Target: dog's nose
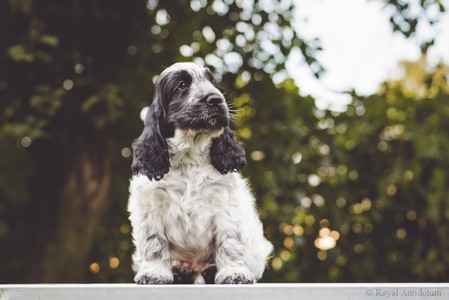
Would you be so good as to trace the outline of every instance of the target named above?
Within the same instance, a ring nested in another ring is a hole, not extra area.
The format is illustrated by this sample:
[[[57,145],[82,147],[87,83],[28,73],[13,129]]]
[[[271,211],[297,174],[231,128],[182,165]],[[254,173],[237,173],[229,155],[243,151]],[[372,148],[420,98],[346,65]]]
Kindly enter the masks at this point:
[[[207,105],[216,107],[223,103],[223,99],[220,96],[216,95],[209,95],[208,97],[207,95],[206,101]]]

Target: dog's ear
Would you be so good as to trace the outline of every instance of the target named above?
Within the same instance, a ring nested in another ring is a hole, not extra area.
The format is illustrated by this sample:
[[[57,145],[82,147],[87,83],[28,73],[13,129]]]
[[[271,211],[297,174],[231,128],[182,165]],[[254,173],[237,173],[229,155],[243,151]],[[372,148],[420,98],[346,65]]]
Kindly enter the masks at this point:
[[[133,145],[133,155],[132,170],[134,174],[142,174],[147,176],[150,180],[154,179],[158,182],[169,170],[170,166],[168,145],[165,138],[169,136],[171,129],[166,120],[166,114],[162,99],[162,95],[156,90],[156,94],[146,116],[144,129],[142,133]]]
[[[242,170],[246,164],[245,152],[241,143],[241,142],[236,139],[232,130],[228,127],[226,127],[221,135],[217,138],[213,139],[211,149],[211,160],[214,167],[222,174],[226,174],[230,172],[238,172]]]

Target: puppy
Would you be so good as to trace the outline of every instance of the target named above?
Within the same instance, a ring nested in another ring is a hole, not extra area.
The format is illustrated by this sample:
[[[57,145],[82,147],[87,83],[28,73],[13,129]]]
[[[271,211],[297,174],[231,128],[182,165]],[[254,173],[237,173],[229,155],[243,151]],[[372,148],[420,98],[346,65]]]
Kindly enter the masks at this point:
[[[218,88],[216,80],[209,70],[193,63],[176,63],[163,71],[157,79],[154,98],[146,116],[144,130],[133,146],[133,158],[132,169],[134,173],[130,183],[130,196],[128,206],[135,249],[133,256],[133,268],[136,273],[135,280],[138,284],[196,283],[247,284],[256,282],[263,274],[267,258],[272,251],[272,245],[264,238],[262,225],[256,212],[254,199],[245,181],[238,172],[246,165],[244,150],[228,125],[230,118],[225,98]]]

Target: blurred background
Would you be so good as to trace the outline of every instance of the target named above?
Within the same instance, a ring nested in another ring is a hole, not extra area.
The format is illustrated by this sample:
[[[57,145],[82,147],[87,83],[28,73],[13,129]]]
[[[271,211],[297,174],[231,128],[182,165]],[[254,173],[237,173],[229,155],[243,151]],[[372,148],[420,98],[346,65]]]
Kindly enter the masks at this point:
[[[132,282],[130,259],[133,248],[126,209],[131,159],[131,144],[144,128],[140,114],[151,102],[156,75],[175,61],[194,61],[209,67],[220,80],[230,105],[237,110],[233,126],[246,147],[248,164],[243,173],[249,179],[267,235],[276,248],[265,273],[263,282],[409,282],[449,280],[449,122],[448,12],[449,2],[441,0],[359,0],[343,1],[279,0],[127,0],[70,0],[62,1],[4,0],[0,5],[0,283],[61,282]]]

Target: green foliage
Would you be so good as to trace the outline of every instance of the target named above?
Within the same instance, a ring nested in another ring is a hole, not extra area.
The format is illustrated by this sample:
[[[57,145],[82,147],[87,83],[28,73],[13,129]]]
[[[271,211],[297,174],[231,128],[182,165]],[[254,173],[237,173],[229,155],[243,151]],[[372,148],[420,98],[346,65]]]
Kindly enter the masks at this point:
[[[81,111],[86,114],[90,117],[92,122],[96,128],[103,128],[109,123],[114,123],[118,121],[122,115],[122,110],[124,105],[124,101],[119,94],[120,90],[119,86],[115,84],[105,84],[99,92],[91,96],[84,101],[81,106]]]
[[[447,242],[448,214],[449,138],[447,134],[449,112],[447,108],[448,93],[447,66],[441,65],[429,72],[422,61],[405,65],[406,74],[402,80],[386,83],[378,94],[363,98],[355,97],[347,112],[340,115],[331,112],[321,113],[319,118],[312,115],[304,123],[308,125],[301,135],[293,120],[276,127],[276,117],[268,125],[264,116],[259,116],[260,107],[251,123],[253,132],[269,125],[268,135],[255,137],[254,143],[249,143],[251,154],[251,181],[262,204],[263,215],[267,223],[277,251],[272,261],[272,269],[265,278],[270,281],[432,281],[444,281],[448,280],[449,246]],[[288,111],[300,113],[304,108],[310,113],[312,107],[306,108],[303,100],[293,94],[297,99]],[[270,144],[283,145],[277,154]],[[271,105],[272,113],[276,115],[276,106]],[[263,153],[256,156],[254,150]],[[281,103],[289,103],[285,98]]]

